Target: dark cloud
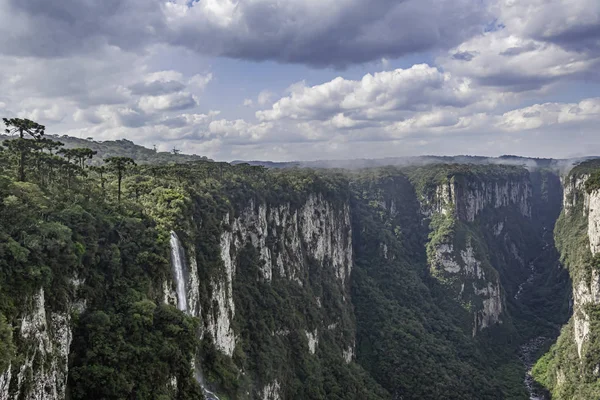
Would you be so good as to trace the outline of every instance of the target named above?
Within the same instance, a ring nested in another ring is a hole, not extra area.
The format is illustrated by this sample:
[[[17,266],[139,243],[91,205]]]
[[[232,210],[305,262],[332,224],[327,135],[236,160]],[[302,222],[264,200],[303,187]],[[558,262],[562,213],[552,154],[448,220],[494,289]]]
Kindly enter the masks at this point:
[[[397,57],[410,53],[451,46],[480,31],[486,12],[483,4],[475,5],[470,0],[346,0],[342,1],[324,0],[320,3],[295,0],[281,2],[276,0],[254,1],[240,1],[234,4],[230,1],[182,3],[184,1],[161,2],[154,0],[66,0],[56,1],[34,0],[6,0],[0,7],[0,54],[51,58],[93,53],[97,49],[107,45],[134,52],[141,52],[153,44],[169,44],[181,46],[204,54],[259,61],[270,60],[286,63],[298,63],[321,67],[330,66],[343,67],[350,64]]]
[[[542,36],[541,39],[555,43],[565,48],[577,51],[591,51],[600,56],[600,21],[594,25],[587,25],[574,26],[570,29],[555,35]]]
[[[513,72],[507,71],[502,71],[491,75],[474,78],[478,84],[484,86],[499,87],[508,92],[513,92],[515,93],[538,89],[557,80],[551,77],[545,76],[520,75],[518,71]]]
[[[529,112],[525,112],[521,115],[525,118],[535,118],[540,116],[541,114],[541,112],[539,111],[531,111]]]
[[[140,82],[133,85],[129,86],[129,88],[134,95],[149,95],[154,96],[172,93],[182,91],[186,86],[182,82],[174,81],[153,81],[151,82]]]
[[[465,52],[458,52],[452,55],[452,58],[456,60],[465,61],[470,61],[477,55],[473,52],[463,51]]]
[[[56,1],[34,0],[4,0],[0,6],[0,53],[25,56],[52,58],[92,52],[103,46],[108,45],[132,51],[143,50],[144,46],[157,40],[156,34],[165,21],[158,1],[150,0],[64,0]]]
[[[516,34],[543,42],[555,44],[569,51],[589,52],[596,56],[600,56],[600,3],[596,0],[529,0],[525,1],[505,1],[500,8],[502,17],[510,29]]]
[[[174,117],[169,117],[162,120],[158,122],[158,125],[162,125],[171,128],[182,128],[188,125],[188,121],[183,117],[181,116],[178,116]]]
[[[531,52],[536,50],[540,47],[533,42],[531,42],[526,45],[522,46],[514,47],[509,48],[501,52],[500,55],[507,56],[516,56],[524,53]]]
[[[201,3],[196,3],[178,23],[169,25],[169,38],[171,43],[187,47],[199,52],[251,60],[273,60],[286,63],[301,63],[319,67],[332,66],[338,67],[385,58],[395,58],[406,54],[452,45],[480,31],[487,12],[483,4],[474,5],[472,1],[462,0],[419,0],[396,1],[392,0],[349,0],[340,5],[338,1],[326,0],[320,3],[296,1],[282,2],[270,0],[259,2],[239,2],[229,14],[225,11],[217,17],[204,9]]]

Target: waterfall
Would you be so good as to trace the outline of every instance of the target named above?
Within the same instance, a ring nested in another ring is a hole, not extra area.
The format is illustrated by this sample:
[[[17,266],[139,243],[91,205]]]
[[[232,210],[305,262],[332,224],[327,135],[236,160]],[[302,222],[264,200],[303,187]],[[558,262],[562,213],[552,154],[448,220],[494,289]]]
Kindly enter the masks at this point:
[[[187,308],[187,301],[186,282],[184,268],[185,253],[177,235],[174,231],[171,231],[170,238],[171,255],[173,275],[175,281],[178,304],[178,309],[184,312],[185,314],[190,315]],[[203,391],[205,396],[209,400],[221,400],[205,386],[200,367],[194,362],[195,376]]]
[[[171,249],[171,255],[174,279],[176,284],[176,289],[178,304],[178,309],[187,313],[187,300],[184,269],[184,251],[178,237],[174,231],[171,231],[170,241]]]

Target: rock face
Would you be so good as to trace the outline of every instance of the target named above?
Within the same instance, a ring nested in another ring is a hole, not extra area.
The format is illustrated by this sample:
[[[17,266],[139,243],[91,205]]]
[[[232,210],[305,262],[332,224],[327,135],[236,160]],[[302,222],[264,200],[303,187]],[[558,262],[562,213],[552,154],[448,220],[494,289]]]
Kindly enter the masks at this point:
[[[526,179],[480,180],[459,179],[452,177],[447,182],[437,186],[434,197],[428,200],[428,204],[424,204],[424,210],[429,210],[428,213],[436,212],[447,215],[453,211],[459,220],[473,222],[479,213],[487,208],[498,208],[510,206],[516,207],[523,216],[531,217],[531,204],[532,190],[530,182]]]
[[[309,274],[308,260],[312,260],[325,268],[332,268],[342,290],[346,294],[353,263],[352,238],[349,204],[334,204],[324,199],[321,194],[315,193],[309,195],[303,205],[294,207],[289,203],[274,205],[251,199],[243,209],[237,211],[235,216],[229,213],[224,216],[222,223],[222,231],[219,242],[223,269],[221,273],[213,277],[210,284],[212,289],[211,307],[199,313],[206,323],[206,331],[210,332],[217,348],[229,356],[233,354],[236,344],[236,335],[233,328],[233,321],[236,314],[233,289],[233,283],[236,272],[236,261],[239,251],[248,244],[255,248],[263,263],[260,272],[260,279],[270,283],[274,278],[290,280],[301,286],[305,285]],[[318,343],[318,330],[306,333],[310,352],[314,354]],[[195,270],[201,267],[190,261],[190,281],[197,274]],[[197,282],[189,282],[190,286],[198,286]]]
[[[69,303],[65,312],[55,312],[48,310],[43,289],[39,290],[30,300],[28,311],[23,314],[21,325],[18,331],[18,335],[23,346],[17,350],[22,356],[18,363],[14,363],[0,377],[0,399],[51,400],[61,400],[65,398],[68,374],[68,361],[69,351],[72,339],[71,311],[78,311]]]
[[[435,239],[429,243],[429,260],[432,272],[445,281],[453,282],[458,300],[468,305],[473,311],[473,336],[480,330],[502,322],[502,316],[505,306],[504,295],[496,268],[481,258],[484,251],[478,251],[470,235],[457,236],[453,233],[449,233]],[[474,223],[485,209],[512,208],[523,218],[530,219],[532,212],[532,186],[527,176],[518,176],[500,179],[492,178],[488,179],[451,176],[446,182],[438,185],[433,192],[433,196],[421,198],[421,209],[425,216],[433,217],[438,213],[455,226],[454,233],[457,225]],[[487,221],[482,229],[488,229],[493,237],[499,237],[504,229],[505,219],[498,216],[497,220]],[[525,266],[522,258],[515,246],[509,239],[503,238],[514,262]]]
[[[280,383],[276,380],[271,383],[265,386],[262,391],[260,399],[263,400],[280,400],[281,398],[280,394],[281,388],[281,387]]]
[[[600,304],[600,275],[598,271],[594,269],[588,278],[585,274],[580,274],[573,276],[573,306],[574,310],[573,315],[574,339],[577,345],[578,354],[581,359],[584,355],[584,346],[590,334],[590,317],[586,309],[586,305],[596,305]],[[567,185],[575,187],[570,193],[571,198],[565,198],[573,208],[577,203],[571,203],[572,198],[583,198],[583,209],[584,215],[587,215],[587,231],[590,251],[592,255],[596,255],[600,250],[600,190],[594,190],[588,195],[583,188],[588,176],[586,174],[583,178],[567,180]],[[564,191],[567,192],[567,186]],[[565,206],[565,212],[568,210]]]
[[[590,194],[586,196],[586,204],[588,211],[588,236],[590,245],[590,249],[593,255],[594,255],[600,251],[600,190],[593,190]]]
[[[589,174],[570,174],[563,178],[563,210],[567,216],[571,211],[581,200],[583,203],[583,209],[585,213],[588,207],[589,197],[585,189],[585,183],[589,177]]]

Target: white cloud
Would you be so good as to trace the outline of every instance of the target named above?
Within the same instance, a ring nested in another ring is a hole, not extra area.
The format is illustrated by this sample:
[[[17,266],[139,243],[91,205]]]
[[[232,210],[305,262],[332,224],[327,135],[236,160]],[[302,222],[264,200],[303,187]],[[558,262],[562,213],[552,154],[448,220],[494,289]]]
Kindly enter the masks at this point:
[[[272,103],[274,96],[275,98],[275,93],[272,92],[268,90],[262,90],[257,97],[257,103],[261,106],[265,106],[271,103]]]
[[[578,103],[550,103],[538,104],[504,113],[499,119],[497,126],[510,131],[517,131],[533,129],[556,125],[586,122],[591,122],[600,123],[600,98],[585,99]]]
[[[209,73],[204,75],[200,74],[195,75],[189,79],[188,84],[199,90],[204,90],[208,83],[212,81],[213,77],[212,73]]]
[[[168,1],[120,0],[93,3],[70,0],[47,3],[9,0],[0,3],[0,109],[7,116],[27,116],[47,125],[51,133],[71,133],[103,139],[127,138],[145,144],[158,143],[161,149],[176,147],[224,158],[295,158],[373,156],[417,152],[494,152],[509,148],[522,149],[534,135],[541,144],[536,150],[576,151],[575,147],[593,142],[599,115],[598,99],[574,100],[578,94],[570,92],[568,102],[562,102],[557,86],[584,79],[593,84],[600,82],[600,3],[595,0],[492,0],[474,3],[466,0],[381,1],[353,0],[243,0]],[[243,94],[254,93],[258,84],[248,72],[258,68],[282,77],[281,63],[340,68],[371,61],[348,72],[325,70],[312,74],[302,67],[293,67],[295,81],[304,70],[307,79],[323,78],[321,84],[294,83],[284,94],[267,84],[255,98],[244,99]],[[237,60],[271,61],[246,70],[240,61],[229,64],[241,69],[229,74],[245,74],[243,79],[230,75],[214,80],[208,69],[210,57],[198,65],[187,58],[202,59],[198,54],[229,57]],[[436,64],[389,70],[399,56],[431,50],[423,59],[436,59]],[[236,98],[218,100],[253,108],[232,107],[223,113],[208,111],[221,91]],[[365,74],[361,79],[349,78],[361,69],[383,68],[383,72]],[[559,142],[560,135],[582,135],[579,141]],[[484,25],[493,20],[496,25],[484,33]],[[249,85],[232,92],[241,83]]]
[[[404,119],[412,113],[432,110],[436,107],[449,107],[462,108],[476,103],[482,95],[473,89],[468,79],[457,79],[452,76],[426,64],[420,64],[407,69],[397,69],[393,71],[380,72],[373,75],[368,74],[358,81],[348,80],[338,77],[324,84],[308,87],[303,84],[297,84],[290,88],[291,94],[275,102],[270,110],[259,111],[255,114],[260,121],[269,121],[285,119],[298,120],[313,120],[326,121],[331,119],[335,127],[354,127],[356,123],[364,123],[376,121],[399,120]]]
[[[598,65],[599,58],[590,58],[589,54],[567,50],[559,45],[515,36],[504,30],[487,33],[469,40],[449,51],[447,55],[439,58],[437,62],[447,70],[456,75],[469,77],[484,86],[501,87],[508,90],[517,91],[537,89],[560,80],[581,77]]]
[[[568,48],[600,50],[600,2],[593,0],[531,0],[525,1],[501,0],[498,5],[500,17],[507,28],[512,32],[521,36],[560,44]]]
[[[139,99],[138,106],[147,113],[151,113],[161,111],[171,111],[188,109],[197,106],[197,102],[193,95],[187,92],[180,92],[171,94],[155,96],[144,96]]]

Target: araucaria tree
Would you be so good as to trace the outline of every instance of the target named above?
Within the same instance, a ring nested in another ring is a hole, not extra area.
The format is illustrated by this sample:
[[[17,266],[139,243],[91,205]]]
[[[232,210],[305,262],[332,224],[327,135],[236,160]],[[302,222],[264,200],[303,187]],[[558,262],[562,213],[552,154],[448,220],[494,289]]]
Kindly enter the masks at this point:
[[[25,138],[28,136],[35,140],[39,140],[43,137],[46,127],[28,119],[12,118],[3,118],[3,121],[6,126],[5,133],[11,135],[18,134],[19,138],[8,141],[5,145],[10,151],[18,154],[18,167],[19,171],[18,175],[20,181],[25,181],[25,166],[27,156],[35,146],[35,144]]]
[[[129,166],[136,165],[132,158],[119,156],[117,157],[109,157],[104,160],[107,165],[108,169],[112,171],[117,174],[118,186],[118,201],[120,204],[121,198],[121,188],[122,178],[124,174]]]

